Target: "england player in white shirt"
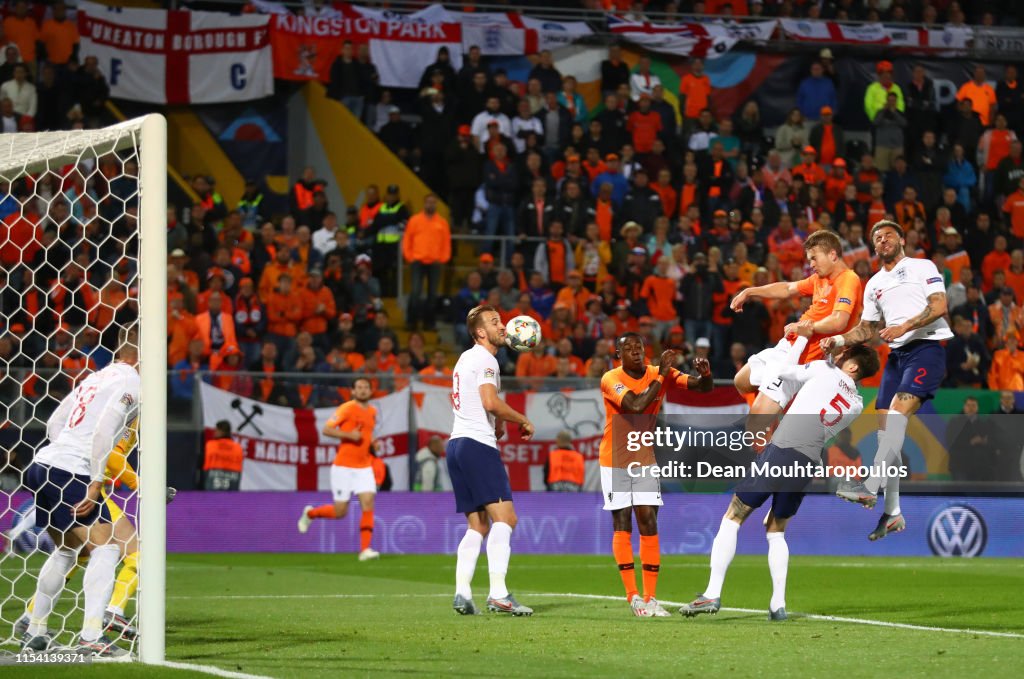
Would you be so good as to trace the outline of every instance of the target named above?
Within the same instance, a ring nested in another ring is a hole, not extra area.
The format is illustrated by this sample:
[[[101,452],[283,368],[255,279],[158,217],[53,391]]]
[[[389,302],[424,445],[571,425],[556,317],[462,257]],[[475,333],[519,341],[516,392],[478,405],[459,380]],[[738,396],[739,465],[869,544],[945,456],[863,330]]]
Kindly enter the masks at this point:
[[[56,547],[39,571],[34,607],[24,639],[24,650],[46,651],[51,642],[47,629],[47,619],[65,584],[67,574],[75,565],[79,552],[86,548],[90,556],[84,577],[84,621],[77,651],[87,655],[113,656],[126,653],[102,633],[103,614],[114,584],[116,567],[122,556],[122,547],[114,538],[110,513],[101,495],[108,455],[133,418],[139,400],[140,378],[137,370],[138,353],[133,334],[129,335],[114,363],[84,379],[59,405],[47,422],[48,444],[39,450],[25,473],[25,484],[34,494],[38,527],[46,528]]]
[[[735,554],[739,528],[755,509],[771,498],[772,504],[764,525],[768,544],[768,561],[773,587],[769,608],[769,620],[786,621],[785,592],[788,569],[789,550],[784,531],[788,522],[798,511],[807,485],[813,480],[812,471],[821,461],[821,454],[826,442],[848,427],[863,412],[863,401],[857,390],[857,382],[878,373],[879,363],[877,353],[863,345],[854,345],[846,349],[834,362],[821,360],[801,365],[772,365],[776,375],[799,385],[799,390],[765,450],[755,463],[791,476],[748,476],[737,487],[713,543],[710,559],[711,573],[707,587],[702,595],[679,610],[687,618],[703,613],[716,613],[721,607],[721,592],[729,565]],[[796,468],[805,470],[806,476],[795,473]]]
[[[454,416],[453,430],[446,447],[446,462],[456,501],[456,511],[465,514],[468,528],[457,550],[456,587],[453,609],[464,616],[479,613],[472,599],[471,584],[483,538],[489,534],[487,549],[490,589],[487,604],[488,610],[520,616],[532,614],[532,609],[518,603],[507,588],[505,581],[510,555],[510,538],[517,521],[508,476],[497,447],[497,440],[503,436],[505,422],[519,425],[523,439],[528,440],[535,430],[527,418],[509,406],[499,396],[500,380],[496,352],[505,344],[506,332],[497,310],[493,306],[481,305],[471,310],[467,316],[467,329],[475,345],[461,355],[453,371],[452,401]]]
[[[954,336],[945,319],[947,302],[943,277],[931,260],[905,257],[903,229],[894,222],[882,219],[871,228],[871,240],[882,267],[868,282],[864,294],[864,307],[859,325],[843,335],[826,338],[819,343],[826,354],[850,344],[865,342],[877,335],[892,347],[877,394],[876,407],[879,417],[878,450],[872,465],[880,470],[899,465],[909,417],[915,414],[924,402],[934,397],[945,376],[945,352],[941,342]],[[863,483],[840,482],[837,496],[870,508],[876,504],[878,490],[885,485],[884,511],[868,539],[875,540],[905,529],[906,523],[899,506],[899,478],[883,471],[870,477]]]

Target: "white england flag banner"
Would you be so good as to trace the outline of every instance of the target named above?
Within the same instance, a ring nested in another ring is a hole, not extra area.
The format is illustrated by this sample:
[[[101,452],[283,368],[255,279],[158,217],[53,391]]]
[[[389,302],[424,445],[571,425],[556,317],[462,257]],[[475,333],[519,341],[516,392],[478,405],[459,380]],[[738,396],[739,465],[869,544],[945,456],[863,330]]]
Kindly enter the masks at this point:
[[[233,437],[242,447],[245,454],[240,490],[296,491],[330,490],[329,474],[337,449],[338,441],[323,436],[321,432],[336,408],[295,409],[263,403],[202,383],[201,389],[204,429],[207,438],[213,434],[217,420],[227,420],[231,424]],[[389,466],[394,490],[407,490],[409,486],[409,406],[410,390],[406,388],[370,402],[377,408],[377,421],[373,438],[380,441],[379,457]]]
[[[79,53],[83,57],[96,56],[109,85],[112,97],[159,104],[201,104],[251,100],[271,95],[273,91],[273,73],[268,14],[230,15],[226,13],[110,7],[84,1],[78,4]]]

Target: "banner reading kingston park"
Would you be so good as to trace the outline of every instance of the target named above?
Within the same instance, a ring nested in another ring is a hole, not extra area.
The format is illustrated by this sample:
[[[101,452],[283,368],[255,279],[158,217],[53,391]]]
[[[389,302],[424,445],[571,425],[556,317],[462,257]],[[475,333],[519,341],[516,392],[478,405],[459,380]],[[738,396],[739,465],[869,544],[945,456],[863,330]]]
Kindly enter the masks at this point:
[[[272,17],[271,26],[275,77],[287,80],[329,80],[331,65],[341,52],[343,41],[350,40],[356,45],[368,44],[371,60],[378,69],[381,85],[387,87],[416,87],[425,68],[436,61],[438,50],[443,46],[448,47],[453,67],[457,70],[461,68],[462,48],[461,25],[453,22],[429,22],[392,14],[385,18],[363,14],[355,8],[344,5],[328,16],[299,16],[277,13]]]
[[[77,16],[81,55],[98,57],[100,71],[106,76],[112,97],[155,104],[205,104],[252,100],[272,95],[274,86],[268,16],[256,14],[233,16],[226,13],[110,7],[84,1],[78,3]]]
[[[244,491],[330,491],[330,471],[339,441],[324,437],[321,432],[335,408],[295,409],[259,402],[201,383],[204,439],[212,438],[217,420],[227,420],[231,425],[233,438],[241,445],[245,454],[240,489]],[[407,388],[370,402],[377,409],[377,421],[373,436],[382,443],[378,455],[389,466],[394,490],[409,490],[409,402],[410,392]]]

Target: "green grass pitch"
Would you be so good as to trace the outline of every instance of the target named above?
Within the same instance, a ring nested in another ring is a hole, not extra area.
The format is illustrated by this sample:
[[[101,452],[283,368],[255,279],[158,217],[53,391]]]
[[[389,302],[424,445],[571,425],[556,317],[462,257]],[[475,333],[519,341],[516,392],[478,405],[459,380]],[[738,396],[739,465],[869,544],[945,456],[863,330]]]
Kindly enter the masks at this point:
[[[167,660],[273,677],[493,676],[526,677],[720,676],[725,675],[815,677],[862,668],[891,677],[927,676],[1014,676],[1024,664],[1024,564],[1019,560],[969,560],[793,557],[790,565],[786,623],[768,623],[766,610],[771,588],[765,556],[737,556],[729,573],[722,602],[726,609],[716,616],[685,619],[675,614],[669,619],[631,618],[611,557],[513,555],[508,581],[519,600],[537,610],[532,618],[460,617],[450,610],[455,556],[384,556],[379,562],[359,563],[351,554],[180,554],[169,557],[167,585]],[[708,572],[706,555],[664,558],[658,593],[663,601],[682,602],[704,588]],[[181,670],[104,664],[90,667],[2,667],[4,676],[87,677],[164,677],[207,676]],[[486,556],[480,556],[473,598],[482,605],[487,593]],[[18,580],[17,590],[32,589],[33,577]],[[867,620],[930,628],[883,627]],[[813,616],[835,616],[852,620],[831,620]]]

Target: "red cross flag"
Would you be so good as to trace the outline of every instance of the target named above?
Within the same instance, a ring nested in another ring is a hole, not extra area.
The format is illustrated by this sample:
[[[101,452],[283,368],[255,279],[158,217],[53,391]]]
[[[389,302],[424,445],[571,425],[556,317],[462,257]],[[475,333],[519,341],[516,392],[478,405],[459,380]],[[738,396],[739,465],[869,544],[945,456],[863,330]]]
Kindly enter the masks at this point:
[[[189,11],[173,11],[111,7],[84,1],[78,4],[78,27],[81,39],[79,52],[82,58],[93,56],[99,59],[99,69],[108,81],[112,97],[161,104],[201,104],[252,100],[273,94],[273,71],[268,16],[257,14],[234,16],[224,13]]]
[[[205,382],[200,384],[205,438],[212,437],[218,420],[228,420],[232,427],[232,436],[241,445],[245,455],[240,490],[309,491],[330,490],[330,471],[338,446],[338,441],[323,436],[321,432],[336,408],[292,408],[260,402],[239,394],[219,389]],[[381,442],[377,455],[389,466],[394,490],[409,490],[409,406],[410,390],[406,388],[370,402],[377,408],[377,421],[373,436]],[[308,385],[294,385],[297,391]]]

